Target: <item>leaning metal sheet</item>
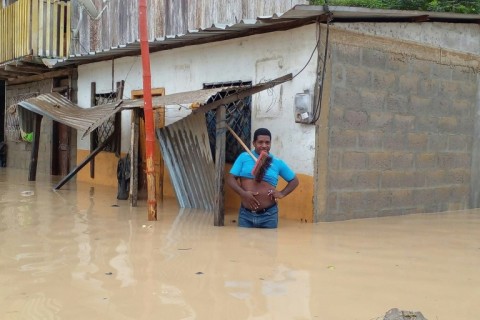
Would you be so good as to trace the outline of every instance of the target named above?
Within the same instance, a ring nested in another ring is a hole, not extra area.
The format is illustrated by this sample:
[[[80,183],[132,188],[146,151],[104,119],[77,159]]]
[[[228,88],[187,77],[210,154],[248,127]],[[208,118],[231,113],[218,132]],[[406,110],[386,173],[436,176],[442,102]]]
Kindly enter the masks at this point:
[[[168,126],[156,130],[157,135],[163,157],[168,168],[169,172],[180,207],[185,208],[196,208],[208,210],[213,210],[214,198],[214,188],[215,170],[211,152],[205,118],[204,114],[200,113],[191,115]]]

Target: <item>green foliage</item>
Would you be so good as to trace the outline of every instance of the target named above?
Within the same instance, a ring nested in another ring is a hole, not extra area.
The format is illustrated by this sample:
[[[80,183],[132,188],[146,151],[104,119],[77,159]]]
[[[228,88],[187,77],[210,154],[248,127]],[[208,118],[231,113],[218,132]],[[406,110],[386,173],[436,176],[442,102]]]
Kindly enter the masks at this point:
[[[433,11],[438,12],[452,12],[459,13],[480,14],[480,0],[327,0],[329,5],[342,6],[360,7],[384,9],[407,10]],[[324,5],[326,0],[311,0],[309,4],[316,5]]]

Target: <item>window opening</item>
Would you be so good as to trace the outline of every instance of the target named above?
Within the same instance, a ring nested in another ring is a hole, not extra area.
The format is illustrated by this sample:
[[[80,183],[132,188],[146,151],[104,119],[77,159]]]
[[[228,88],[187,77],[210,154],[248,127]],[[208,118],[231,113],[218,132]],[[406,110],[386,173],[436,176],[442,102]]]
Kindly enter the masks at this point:
[[[110,117],[109,119],[92,132],[91,145],[91,150],[94,150],[105,141],[112,135],[115,135],[112,141],[104,147],[103,151],[115,153],[118,156],[120,156],[121,148],[120,140],[121,134],[121,113],[119,112]],[[122,84],[118,83],[118,88],[116,92],[99,93],[95,93],[94,98],[94,105],[96,106],[115,102],[122,98],[120,93],[123,92]]]
[[[38,93],[28,93],[15,96],[10,101],[10,105],[7,109],[5,116],[5,134],[6,140],[10,141],[19,142],[25,141],[26,142],[32,142],[31,137],[33,137],[33,133],[31,129],[33,128],[34,114],[30,111],[25,109],[18,105],[18,103],[24,100],[38,96]]]
[[[232,128],[248,147],[250,147],[251,133],[251,104],[252,100],[251,96],[249,96],[226,105],[226,120],[228,125]],[[244,151],[243,147],[238,142],[231,134],[231,133],[227,131],[226,136],[226,144],[225,161],[228,163],[233,163],[240,153]],[[216,137],[216,115],[215,110],[210,110],[205,114],[210,145],[213,159],[215,159]],[[204,84],[203,89],[237,87],[244,86],[251,87],[253,82],[234,81],[236,82],[228,82]],[[227,92],[219,92],[208,99],[208,103],[227,97],[231,93]]]

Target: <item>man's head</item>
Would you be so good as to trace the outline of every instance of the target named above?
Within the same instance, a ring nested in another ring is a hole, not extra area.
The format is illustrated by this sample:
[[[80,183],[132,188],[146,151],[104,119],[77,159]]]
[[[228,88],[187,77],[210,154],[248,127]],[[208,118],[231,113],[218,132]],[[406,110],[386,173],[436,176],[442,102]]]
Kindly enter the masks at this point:
[[[264,128],[258,128],[254,133],[253,140],[253,144],[256,152],[259,154],[263,151],[269,152],[271,145],[271,133],[268,129]]]

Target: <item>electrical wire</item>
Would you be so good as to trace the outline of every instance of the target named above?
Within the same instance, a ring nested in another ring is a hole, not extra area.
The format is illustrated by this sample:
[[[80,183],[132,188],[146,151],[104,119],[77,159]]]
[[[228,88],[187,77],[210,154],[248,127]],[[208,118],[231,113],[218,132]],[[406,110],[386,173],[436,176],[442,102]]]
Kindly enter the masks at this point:
[[[302,68],[302,69],[295,74],[292,78],[292,80],[302,72],[307,66],[310,62],[319,45],[321,39],[320,34],[319,32],[318,35],[317,39],[316,44],[309,58],[306,63]],[[317,22],[318,24],[318,19]]]
[[[329,33],[329,27],[331,19],[331,15],[327,21],[327,27],[325,43],[325,48],[323,60],[322,75],[321,85],[320,92],[315,109],[314,110],[312,120],[310,123],[315,124],[318,120],[320,116],[321,104],[321,103],[323,96],[324,82],[326,70],[326,64],[328,51]]]

